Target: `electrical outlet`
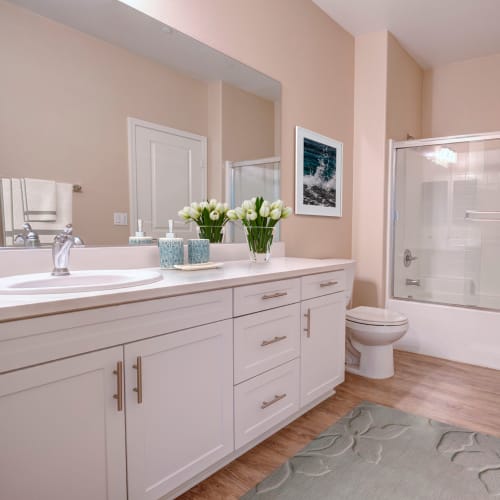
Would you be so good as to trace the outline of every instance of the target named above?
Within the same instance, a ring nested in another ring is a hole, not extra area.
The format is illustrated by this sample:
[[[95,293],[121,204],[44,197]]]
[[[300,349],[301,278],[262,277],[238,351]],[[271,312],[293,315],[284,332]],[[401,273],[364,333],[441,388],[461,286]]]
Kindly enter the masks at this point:
[[[117,225],[124,226],[128,225],[128,214],[126,213],[116,212],[113,214],[114,218],[114,225]]]

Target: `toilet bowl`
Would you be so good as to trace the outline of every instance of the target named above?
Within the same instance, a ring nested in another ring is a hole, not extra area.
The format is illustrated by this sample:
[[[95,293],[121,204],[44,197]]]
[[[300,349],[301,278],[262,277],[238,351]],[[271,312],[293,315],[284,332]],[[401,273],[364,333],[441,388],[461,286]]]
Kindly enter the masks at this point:
[[[393,343],[400,339],[408,330],[408,319],[400,313],[379,308],[360,306],[346,312],[346,336],[347,340],[346,371],[370,378],[379,379],[388,378],[394,376]]]

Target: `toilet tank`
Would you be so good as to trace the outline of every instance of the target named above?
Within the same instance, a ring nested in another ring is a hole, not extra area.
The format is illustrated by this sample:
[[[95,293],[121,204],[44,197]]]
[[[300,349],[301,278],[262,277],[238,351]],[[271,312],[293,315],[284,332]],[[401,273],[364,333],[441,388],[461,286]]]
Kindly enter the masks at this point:
[[[352,298],[354,278],[356,265],[355,261],[350,260],[345,262],[344,266],[346,281],[346,288],[345,292],[346,308],[349,308]]]

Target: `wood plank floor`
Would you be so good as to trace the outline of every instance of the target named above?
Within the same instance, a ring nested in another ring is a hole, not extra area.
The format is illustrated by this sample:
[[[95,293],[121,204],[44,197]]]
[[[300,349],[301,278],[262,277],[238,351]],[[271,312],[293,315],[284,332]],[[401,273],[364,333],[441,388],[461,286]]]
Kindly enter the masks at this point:
[[[474,430],[500,436],[500,371],[493,370],[400,351],[395,351],[396,375],[390,379],[379,381],[366,379],[346,373],[346,381],[339,387],[336,394],[210,477],[180,497],[183,500],[208,500],[237,499],[304,446],[314,437],[326,429],[361,401],[366,400]]]

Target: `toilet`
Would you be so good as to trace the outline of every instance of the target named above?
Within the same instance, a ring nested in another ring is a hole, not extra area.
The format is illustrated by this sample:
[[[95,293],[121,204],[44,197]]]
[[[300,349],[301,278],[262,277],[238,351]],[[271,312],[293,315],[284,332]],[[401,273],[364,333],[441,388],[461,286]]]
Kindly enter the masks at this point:
[[[408,319],[400,313],[380,308],[361,306],[346,311],[346,371],[370,378],[377,379],[388,378],[394,376],[393,344],[402,337],[408,331]]]
[[[408,319],[403,314],[385,309],[365,306],[360,306],[346,311],[346,371],[369,378],[378,379],[391,378],[394,374],[393,344],[405,335],[408,329]],[[345,264],[346,289],[345,293],[346,307],[351,304],[355,271],[355,262]]]

